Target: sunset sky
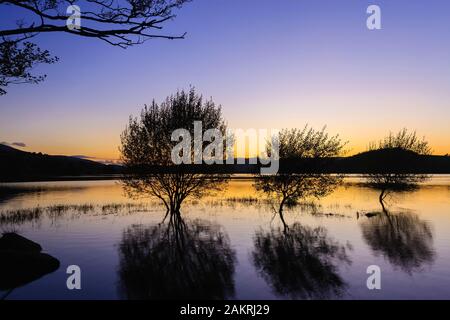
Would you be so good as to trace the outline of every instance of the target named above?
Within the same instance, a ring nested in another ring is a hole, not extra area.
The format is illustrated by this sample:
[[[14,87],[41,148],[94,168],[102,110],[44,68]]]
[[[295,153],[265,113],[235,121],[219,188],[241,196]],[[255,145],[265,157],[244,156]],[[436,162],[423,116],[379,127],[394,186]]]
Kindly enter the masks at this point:
[[[436,154],[450,154],[450,1],[446,0],[319,0],[194,0],[177,12],[178,17],[166,26],[166,32],[176,34],[188,33],[185,40],[153,40],[126,50],[112,47],[103,42],[61,34],[39,35],[38,43],[61,59],[58,63],[37,68],[36,72],[47,73],[47,79],[41,84],[8,87],[8,94],[0,97],[0,141],[26,143],[24,150],[67,155],[82,155],[102,159],[118,159],[119,134],[125,129],[129,115],[138,115],[143,106],[191,85],[223,107],[223,113],[230,128],[268,128],[302,127],[307,123],[317,128],[327,125],[330,134],[339,133],[349,144],[350,153],[363,151],[370,141],[380,139],[388,133],[406,127],[427,138]],[[382,30],[369,31],[366,27],[366,10],[369,4],[378,4],[382,11]],[[13,12],[2,11],[0,21],[13,16]]]

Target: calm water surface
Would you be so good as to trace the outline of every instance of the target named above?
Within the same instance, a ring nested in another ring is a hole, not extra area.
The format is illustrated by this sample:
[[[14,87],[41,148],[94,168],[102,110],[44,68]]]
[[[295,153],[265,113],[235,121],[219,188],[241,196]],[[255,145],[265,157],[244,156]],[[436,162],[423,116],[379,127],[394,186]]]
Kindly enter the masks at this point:
[[[350,178],[331,195],[318,201],[305,203],[286,210],[284,216],[289,229],[285,230],[278,216],[264,196],[254,191],[252,179],[232,179],[225,191],[198,201],[190,201],[182,206],[182,227],[170,227],[167,221],[160,225],[166,211],[158,202],[150,199],[128,199],[117,181],[79,181],[3,184],[12,190],[0,195],[0,232],[14,231],[40,244],[45,252],[57,258],[62,264],[58,270],[11,292],[6,299],[124,299],[186,297],[202,297],[236,299],[450,299],[450,176],[436,176],[417,191],[392,195],[388,200],[389,215],[382,214],[377,192],[359,184],[357,178]],[[70,291],[66,286],[66,268],[70,265],[79,265],[82,271],[82,289]],[[369,265],[377,265],[382,269],[381,290],[368,290],[366,285],[367,275],[366,270]],[[38,213],[31,217],[29,209],[37,209]]]

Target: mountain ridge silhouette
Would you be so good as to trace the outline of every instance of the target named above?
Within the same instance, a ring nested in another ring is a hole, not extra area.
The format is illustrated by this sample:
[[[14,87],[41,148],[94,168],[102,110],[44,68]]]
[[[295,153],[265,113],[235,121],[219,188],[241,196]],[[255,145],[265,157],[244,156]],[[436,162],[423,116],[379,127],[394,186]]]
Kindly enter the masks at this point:
[[[351,156],[322,159],[292,159],[280,160],[280,171],[286,173],[319,172],[357,174],[375,172],[402,172],[436,174],[450,174],[450,156],[420,155],[411,151],[396,148],[365,151]],[[49,179],[74,178],[81,179],[98,176],[103,178],[127,172],[123,166],[103,163],[71,156],[51,155],[40,153],[23,151],[0,143],[0,181],[28,181]],[[262,164],[245,164],[217,165],[185,165],[184,169],[196,172],[258,173]],[[168,168],[152,167],[149,171],[162,172]]]
[[[70,176],[97,175],[101,175],[116,174],[122,172],[122,167],[117,165],[107,165],[95,161],[68,156],[56,155],[51,155],[40,153],[23,151],[0,143],[0,181],[16,181],[39,180],[45,177]]]

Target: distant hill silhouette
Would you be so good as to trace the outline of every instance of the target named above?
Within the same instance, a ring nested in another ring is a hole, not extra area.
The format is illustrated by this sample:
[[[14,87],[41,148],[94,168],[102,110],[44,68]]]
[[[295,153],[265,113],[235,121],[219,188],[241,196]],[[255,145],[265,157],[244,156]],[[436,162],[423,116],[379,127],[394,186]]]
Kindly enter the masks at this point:
[[[382,149],[363,152],[349,157],[341,158],[337,158],[330,167],[329,170],[344,173],[359,173],[382,172],[394,172],[417,173],[450,173],[450,156],[426,155],[420,155],[412,151],[396,148]]]
[[[0,144],[0,181],[40,180],[44,178],[62,176],[102,175],[120,173],[122,168],[121,166],[113,165],[107,165],[89,160],[66,156],[50,155],[39,153],[25,152],[6,145]]]
[[[410,151],[399,149],[383,149],[364,152],[348,157],[331,158],[315,160],[307,159],[300,160],[294,159],[280,161],[280,171],[290,173],[313,172],[346,173],[397,172],[440,174],[450,174],[450,156],[420,155]],[[48,155],[40,153],[25,152],[5,145],[0,144],[0,181],[23,181],[53,179],[63,176],[80,177],[119,174],[125,171],[123,167],[116,165],[107,165],[97,162],[76,157]],[[186,165],[182,168],[187,172],[197,172],[210,173],[215,172],[238,173],[260,173],[260,164],[248,164],[216,165]],[[156,167],[150,167],[147,172],[173,172],[180,169],[176,167],[165,168]]]
[[[309,159],[295,160],[296,159],[280,161],[280,169],[284,172],[308,172],[351,173],[359,174],[366,173],[384,173],[388,172],[403,173],[422,173],[437,174],[450,173],[450,156],[420,155],[412,151],[396,148],[389,149],[380,149],[363,152],[352,156],[314,160]]]

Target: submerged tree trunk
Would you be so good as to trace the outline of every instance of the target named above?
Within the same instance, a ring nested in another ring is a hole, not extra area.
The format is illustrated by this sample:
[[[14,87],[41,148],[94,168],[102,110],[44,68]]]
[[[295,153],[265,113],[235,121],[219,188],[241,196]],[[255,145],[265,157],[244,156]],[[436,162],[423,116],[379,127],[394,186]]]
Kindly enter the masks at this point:
[[[170,212],[170,211],[171,210],[167,209],[166,213],[161,223],[159,224],[163,224],[168,216]]]
[[[278,214],[279,212],[279,215],[284,227],[284,232],[285,232],[289,229],[287,224],[284,219],[283,212],[284,205],[285,201],[285,199],[283,199],[280,204]]]
[[[383,189],[380,194],[379,199],[379,201],[382,207],[383,212],[386,214],[387,214],[387,209],[385,207],[384,203],[384,199],[386,195],[386,191],[387,190]]]
[[[181,205],[183,200],[179,199],[175,196],[170,199],[169,210],[170,215],[174,215],[174,214],[179,216],[180,214]]]
[[[384,199],[386,191],[386,189],[382,189],[380,194],[379,196],[379,200],[381,203]]]
[[[386,191],[387,190],[383,189],[379,197],[380,205],[381,203],[383,213],[384,213],[387,218],[390,225],[393,226],[390,214],[389,213],[385,206],[384,201],[384,200],[386,196]]]

